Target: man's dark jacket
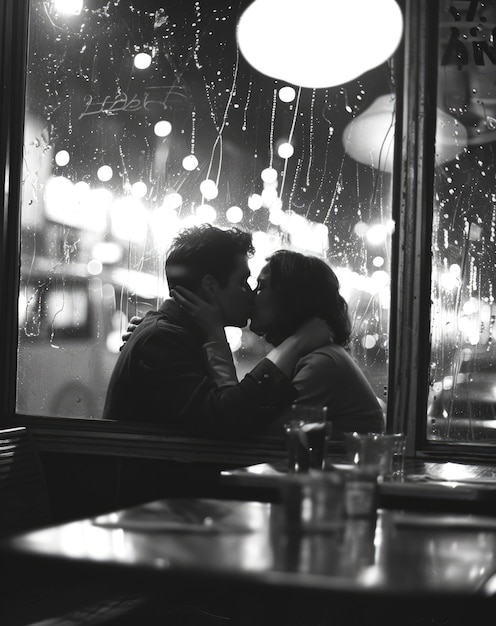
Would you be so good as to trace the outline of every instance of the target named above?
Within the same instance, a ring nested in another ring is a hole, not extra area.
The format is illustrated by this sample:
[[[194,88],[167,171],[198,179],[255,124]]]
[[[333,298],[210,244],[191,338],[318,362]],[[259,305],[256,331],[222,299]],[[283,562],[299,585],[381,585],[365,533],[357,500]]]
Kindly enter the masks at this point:
[[[109,383],[103,418],[138,423],[149,422],[197,434],[205,434],[213,436],[263,432],[266,425],[275,418],[282,408],[290,404],[295,395],[295,390],[286,376],[268,359],[264,359],[238,384],[219,389],[210,377],[201,334],[193,322],[173,300],[166,300],[158,311],[148,313],[122,348]]]

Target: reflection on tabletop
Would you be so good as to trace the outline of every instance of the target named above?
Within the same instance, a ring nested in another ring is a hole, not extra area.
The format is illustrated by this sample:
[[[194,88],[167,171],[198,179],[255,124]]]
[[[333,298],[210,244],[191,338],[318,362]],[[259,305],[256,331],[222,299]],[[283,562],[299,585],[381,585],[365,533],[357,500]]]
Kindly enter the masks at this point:
[[[340,524],[321,532],[290,532],[285,524],[285,509],[277,504],[199,499],[171,499],[146,504],[127,510],[51,527],[11,538],[6,545],[18,555],[55,558],[71,567],[83,562],[99,568],[105,565],[119,566],[139,576],[146,570],[160,585],[164,576],[191,575],[204,576],[207,581],[214,580],[316,589],[404,592],[477,594],[496,569],[496,518],[470,515],[451,515],[378,509],[366,518],[346,519]]]
[[[410,465],[406,462],[404,481],[408,482],[427,481],[448,481],[496,485],[496,468],[492,467],[448,462],[429,462],[413,461]],[[278,464],[262,463],[232,470],[225,470],[221,472],[221,476],[242,476],[281,477],[286,475],[287,471],[284,463]],[[345,471],[349,470],[354,466],[350,463],[331,463],[328,469],[332,471],[333,469]]]

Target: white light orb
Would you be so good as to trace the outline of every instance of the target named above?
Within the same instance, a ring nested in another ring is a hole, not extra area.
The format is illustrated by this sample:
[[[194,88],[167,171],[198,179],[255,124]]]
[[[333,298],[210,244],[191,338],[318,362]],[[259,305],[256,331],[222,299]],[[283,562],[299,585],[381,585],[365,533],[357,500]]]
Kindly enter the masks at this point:
[[[137,69],[146,69],[151,65],[152,59],[151,55],[147,53],[141,52],[137,54],[136,54],[134,58],[134,64]]]
[[[358,162],[391,174],[393,167],[395,116],[395,97],[391,94],[386,94],[378,97],[366,110],[355,118],[346,126],[342,137],[343,145],[347,154]],[[467,147],[468,136],[466,128],[456,119],[438,108],[437,113],[436,140],[436,166],[452,160]]]
[[[369,225],[367,223],[363,222],[357,222],[353,228],[353,232],[359,237],[365,237],[369,229]]]
[[[256,211],[262,208],[263,204],[263,200],[261,195],[256,193],[250,195],[247,202],[248,206],[252,211]]]
[[[373,272],[370,278],[373,290],[375,293],[379,292],[382,288],[387,287],[390,283],[390,276],[386,271],[382,270],[378,270]]]
[[[103,264],[114,264],[121,261],[123,254],[123,248],[115,242],[97,242],[92,249],[92,254],[93,258],[99,261]]]
[[[107,165],[104,165],[99,168],[97,172],[97,176],[99,180],[103,182],[107,182],[112,179],[113,175],[113,171],[111,167]]]
[[[368,334],[362,340],[362,346],[366,349],[371,349],[375,347],[377,343],[376,335],[372,335]]]
[[[366,234],[366,238],[369,243],[373,245],[378,245],[383,244],[387,237],[387,231],[386,227],[382,224],[378,224],[371,226],[368,230]]]
[[[196,217],[202,221],[200,222],[210,223],[214,223],[217,218],[217,213],[214,207],[210,205],[206,204],[202,204],[196,208]]]
[[[105,211],[113,202],[113,196],[110,190],[103,188],[100,188],[91,190],[88,199],[88,204],[95,208],[101,212]]]
[[[154,126],[154,133],[159,137],[164,137],[168,136],[171,132],[172,130],[172,126],[170,122],[166,120],[159,120]]]
[[[395,0],[354,0],[350,3],[339,0],[306,0],[303,6],[301,0],[286,0],[279,2],[272,0],[254,0],[241,15],[237,29],[237,39],[240,51],[248,63],[258,71],[273,78],[303,87],[316,88],[325,88],[346,83],[384,62],[393,54],[401,39],[403,28],[402,12]],[[358,42],[370,42],[366,50]]]
[[[463,312],[466,316],[469,316],[475,313],[478,309],[478,307],[474,299],[470,299],[464,303],[462,308]]]
[[[384,264],[384,258],[381,256],[377,256],[373,258],[372,263],[374,266],[375,267],[379,268],[383,266]]]
[[[72,203],[72,199],[74,194],[74,185],[69,179],[63,176],[50,177],[45,186],[45,206],[48,216],[52,219],[60,220],[66,205]]]
[[[146,195],[147,191],[147,186],[144,182],[140,181],[134,183],[131,187],[131,193],[134,197],[138,198],[142,198]]]
[[[126,196],[115,201],[110,208],[110,227],[112,235],[118,239],[127,242],[142,244],[145,242],[148,230],[148,209],[142,204],[140,200],[131,196]]]
[[[195,170],[198,166],[198,160],[195,155],[191,154],[187,156],[182,160],[182,167],[187,171],[191,171]]]
[[[163,206],[164,208],[173,210],[178,209],[181,205],[183,201],[182,197],[179,193],[175,192],[171,192],[166,194],[163,201]]]
[[[274,168],[270,167],[263,169],[261,173],[261,178],[264,183],[269,183],[267,184],[275,183],[277,180],[278,176],[277,172]]]
[[[277,150],[278,154],[281,158],[286,159],[290,158],[294,153],[294,148],[291,143],[287,142],[284,142],[279,146]]]
[[[76,190],[76,195],[79,201],[84,198],[90,193],[91,189],[89,184],[85,181],[78,181],[74,186],[75,192]]]
[[[451,264],[449,268],[449,270],[450,274],[454,276],[455,278],[459,278],[461,275],[461,269],[460,265],[456,264]]]
[[[294,88],[290,86],[286,86],[279,89],[279,90],[278,94],[281,101],[287,103],[291,102],[295,99],[296,95],[296,92]]]
[[[61,150],[56,153],[55,157],[55,161],[58,166],[65,166],[69,163],[70,159],[70,156],[68,151],[64,150]]]
[[[270,208],[277,199],[277,189],[270,187],[263,189],[261,196],[262,200],[262,206],[266,208]]]
[[[83,0],[54,0],[54,7],[57,12],[63,14],[72,15],[76,15],[80,13],[83,6]]]
[[[226,210],[226,219],[230,222],[235,224],[241,222],[243,218],[243,213],[242,209],[238,206],[232,206]]]
[[[458,285],[458,279],[454,275],[449,272],[445,272],[440,275],[439,281],[442,288],[448,291],[455,289]]]
[[[274,208],[271,207],[269,214],[269,220],[273,225],[280,226],[285,222],[286,216],[285,212],[278,206]]]
[[[87,266],[87,270],[90,275],[94,275],[95,276],[101,274],[103,269],[103,265],[101,261],[97,259],[92,259],[88,262]]]
[[[200,191],[203,197],[207,199],[207,200],[211,200],[216,198],[218,194],[218,189],[217,185],[214,180],[209,179],[205,179],[200,185]]]
[[[270,237],[266,232],[262,231],[254,231],[252,238],[254,247],[256,251],[256,255],[262,255],[263,259],[271,253],[272,249]]]

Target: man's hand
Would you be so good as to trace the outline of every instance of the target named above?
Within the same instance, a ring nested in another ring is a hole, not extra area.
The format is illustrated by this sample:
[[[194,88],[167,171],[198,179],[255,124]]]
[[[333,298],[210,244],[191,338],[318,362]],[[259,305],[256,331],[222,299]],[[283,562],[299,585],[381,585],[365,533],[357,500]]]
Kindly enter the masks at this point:
[[[133,316],[129,321],[129,322],[126,333],[125,332],[122,336],[122,340],[124,343],[131,337],[132,333],[142,321],[144,319],[141,317],[137,316]]]
[[[178,286],[175,289],[171,290],[170,294],[176,302],[194,321],[203,332],[207,341],[225,341],[225,336],[222,313],[219,305],[213,296],[210,302],[205,300],[186,288]]]

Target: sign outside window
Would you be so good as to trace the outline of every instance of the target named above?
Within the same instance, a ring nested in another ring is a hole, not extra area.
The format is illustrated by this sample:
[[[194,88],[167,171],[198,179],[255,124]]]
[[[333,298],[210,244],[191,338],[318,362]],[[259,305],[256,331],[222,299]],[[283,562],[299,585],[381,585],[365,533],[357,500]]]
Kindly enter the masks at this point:
[[[437,121],[438,131],[447,115],[454,131],[449,141],[436,141],[436,158],[448,152],[450,158],[437,166],[434,184],[434,213],[432,251],[433,258],[431,330],[432,342],[428,420],[428,436],[431,440],[488,443],[496,442],[496,307],[494,302],[496,271],[496,192],[494,184],[496,161],[496,88],[494,78],[496,70],[496,2],[440,2],[439,37],[438,110],[442,112]]]

